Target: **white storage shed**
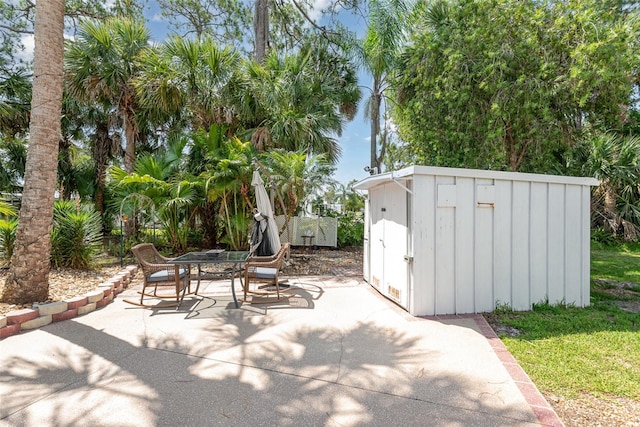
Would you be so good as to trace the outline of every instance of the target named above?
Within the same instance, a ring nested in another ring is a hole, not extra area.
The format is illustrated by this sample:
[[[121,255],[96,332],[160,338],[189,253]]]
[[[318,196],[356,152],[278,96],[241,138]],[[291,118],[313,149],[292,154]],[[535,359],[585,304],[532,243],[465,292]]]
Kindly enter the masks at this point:
[[[547,300],[551,303],[563,302],[582,307],[590,303],[590,187],[598,185],[597,179],[588,178],[421,166],[413,166],[398,171],[371,176],[357,183],[354,188],[368,192],[365,213],[364,278],[370,284],[415,316],[490,312],[498,305],[507,305],[515,310],[530,310],[533,303]]]

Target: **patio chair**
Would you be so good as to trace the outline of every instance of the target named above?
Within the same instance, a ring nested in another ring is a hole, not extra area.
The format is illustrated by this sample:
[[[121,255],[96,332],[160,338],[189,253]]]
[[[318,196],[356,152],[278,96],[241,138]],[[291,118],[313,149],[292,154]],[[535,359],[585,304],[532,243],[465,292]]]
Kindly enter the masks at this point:
[[[279,273],[283,263],[290,253],[290,243],[284,243],[276,254],[271,256],[256,256],[248,258],[245,263],[244,272],[244,281],[243,285],[244,291],[244,301],[247,301],[247,294],[266,296],[275,294],[278,300],[280,300],[280,292]],[[252,290],[252,284],[257,285]]]
[[[143,287],[139,303],[137,302],[125,300],[126,302],[142,306],[148,307],[152,306],[144,303],[144,297],[150,297],[164,299],[175,299],[175,303],[167,304],[162,306],[175,306],[179,304],[181,293],[188,286],[190,274],[189,268],[179,267],[178,265],[167,263],[172,259],[162,256],[152,243],[142,243],[133,247],[131,250],[136,259],[143,273]],[[171,292],[163,293],[158,293],[158,287],[172,290]],[[153,287],[153,293],[146,289]]]

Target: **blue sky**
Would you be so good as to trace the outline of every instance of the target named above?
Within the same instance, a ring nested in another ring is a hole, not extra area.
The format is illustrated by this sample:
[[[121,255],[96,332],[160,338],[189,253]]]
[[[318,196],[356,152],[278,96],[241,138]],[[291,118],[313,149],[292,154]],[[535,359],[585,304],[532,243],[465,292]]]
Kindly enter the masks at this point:
[[[358,110],[358,114],[352,122],[347,123],[341,136],[337,138],[342,149],[342,156],[337,165],[337,169],[334,178],[344,184],[354,179],[360,180],[369,175],[363,168],[369,164],[370,150],[370,126],[364,117],[364,101],[368,96],[368,90],[363,86],[369,86],[371,79],[363,72],[359,72],[359,83],[362,87],[363,99]],[[150,1],[145,11],[148,26],[152,34],[152,38],[157,41],[163,41],[169,29],[169,23],[161,17],[159,10],[155,1]],[[364,31],[364,20],[349,16],[342,19],[345,25],[360,32]],[[327,0],[315,0],[321,5],[326,4]]]

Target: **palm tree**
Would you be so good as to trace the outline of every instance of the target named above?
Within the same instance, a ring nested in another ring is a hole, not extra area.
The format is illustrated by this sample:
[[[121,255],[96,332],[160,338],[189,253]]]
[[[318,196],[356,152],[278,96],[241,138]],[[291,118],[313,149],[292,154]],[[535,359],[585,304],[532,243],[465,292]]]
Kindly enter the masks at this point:
[[[303,209],[306,202],[316,195],[319,190],[331,182],[331,176],[335,169],[324,155],[308,156],[304,151],[292,152],[278,149],[263,153],[263,160],[271,173],[271,177],[279,193],[284,196],[284,214],[287,219]]]
[[[133,194],[141,195],[148,200],[152,201],[171,247],[174,252],[184,251],[186,247],[190,216],[198,195],[197,190],[200,181],[189,177],[181,176],[181,164],[185,146],[185,140],[179,139],[172,141],[166,149],[139,157],[136,162],[134,172],[129,174],[122,169],[115,167],[111,168],[110,175],[115,184],[118,203]]]
[[[219,202],[220,209],[218,215],[225,229],[225,233],[221,241],[228,244],[233,249],[245,248],[248,241],[248,235],[250,213],[253,206],[249,194],[251,186],[252,168],[251,161],[255,153],[250,143],[241,141],[237,138],[225,138],[217,140],[217,146],[208,154],[209,166],[208,170],[202,173],[200,177],[205,180],[205,192],[208,202]]]
[[[39,0],[36,4],[34,71],[30,125],[30,140],[26,164],[24,187],[14,250],[2,297],[3,302],[16,303],[28,303],[36,301],[43,301],[48,298],[51,244],[50,234],[52,224],[54,197],[56,181],[58,145],[61,131],[61,112],[63,89],[63,39],[65,2],[61,0]]]
[[[236,71],[240,62],[238,54],[230,48],[219,48],[212,39],[194,40],[172,37],[156,49],[147,51],[140,57],[141,67],[138,77],[134,81],[140,104],[149,110],[154,110],[157,119],[179,118],[188,119],[194,129],[209,129],[212,124],[230,124],[235,117],[232,109],[229,108],[230,91],[237,79]]]
[[[629,240],[637,240],[640,235],[640,209],[637,204],[640,197],[640,137],[634,136],[623,137],[613,133],[595,134],[588,142],[575,148],[567,172],[582,176],[591,176],[600,180],[600,185],[593,190],[592,205],[593,223]]]
[[[369,24],[366,35],[362,43],[362,61],[364,66],[372,76],[373,80],[367,110],[371,122],[370,133],[370,168],[372,173],[376,170],[380,172],[381,160],[384,156],[385,145],[383,140],[379,156],[377,149],[378,143],[377,139],[380,132],[380,110],[387,100],[386,93],[389,87],[389,75],[394,70],[399,46],[401,46],[403,39],[403,30],[408,14],[405,0],[374,0],[369,3]]]
[[[66,54],[65,63],[68,90],[76,99],[91,103],[103,104],[108,103],[116,109],[122,121],[126,142],[124,167],[129,173],[133,170],[136,154],[136,142],[139,134],[141,110],[139,106],[137,94],[133,84],[134,79],[139,70],[139,57],[148,46],[150,35],[144,23],[126,18],[118,17],[99,22],[87,21],[81,23],[76,40],[69,44]]]
[[[335,137],[340,135],[346,122],[354,117],[360,94],[354,69],[344,55],[331,53],[327,44],[320,41],[312,47],[308,45],[295,55],[280,56],[273,52],[267,57],[264,65],[251,61],[246,64],[244,90],[240,90],[235,103],[240,122],[253,131],[251,139],[258,152],[278,147],[288,151],[304,150],[309,154],[325,154],[328,161],[335,163],[340,156],[341,150]]]
[[[25,166],[27,153],[27,147],[25,141],[18,139],[8,138],[0,142],[0,150],[2,150],[2,159],[0,159],[0,191],[13,193],[22,191],[22,183],[24,179]]]
[[[29,99],[31,95],[31,84],[30,79],[26,72],[22,70],[14,71],[2,71],[3,76],[0,76],[0,133],[8,137],[12,137],[25,134],[29,124]]]

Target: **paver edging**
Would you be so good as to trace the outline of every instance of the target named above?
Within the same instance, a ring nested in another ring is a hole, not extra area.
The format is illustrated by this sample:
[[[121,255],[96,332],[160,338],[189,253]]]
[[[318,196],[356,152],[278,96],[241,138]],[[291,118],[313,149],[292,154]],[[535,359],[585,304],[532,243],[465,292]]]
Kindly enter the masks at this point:
[[[24,331],[32,330],[51,323],[70,319],[77,316],[82,315],[103,307],[112,301],[117,294],[121,292],[131,283],[139,268],[133,264],[125,267],[111,278],[97,285],[96,289],[85,294],[65,301],[60,301],[44,304],[35,304],[30,308],[26,308],[9,312],[5,315],[0,315],[0,340]]]

